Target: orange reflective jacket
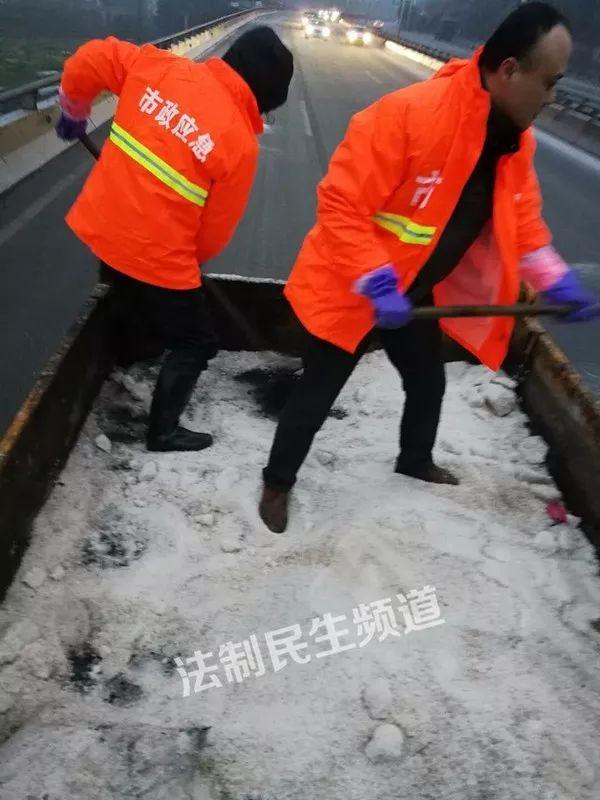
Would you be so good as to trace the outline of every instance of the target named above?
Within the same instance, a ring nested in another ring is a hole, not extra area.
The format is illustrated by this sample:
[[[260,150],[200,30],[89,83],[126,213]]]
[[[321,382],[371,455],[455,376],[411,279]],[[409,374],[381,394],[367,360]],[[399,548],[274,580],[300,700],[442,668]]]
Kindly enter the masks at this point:
[[[200,283],[199,265],[218,254],[227,245],[245,209],[257,167],[258,149],[256,137],[264,128],[253,93],[243,79],[223,61],[215,58],[200,64],[149,45],[140,47],[112,38],[85,43],[65,64],[61,86],[65,95],[75,102],[87,103],[104,89],[120,96],[110,134],[101,156],[67,218],[67,223],[98,257],[116,269],[144,282],[173,289],[196,288]]]
[[[358,277],[384,264],[393,263],[400,276],[403,290],[408,288],[433,251],[482,152],[491,104],[489,93],[482,88],[478,66],[479,52],[469,61],[453,60],[431,80],[394,92],[353,117],[345,137],[332,158],[327,174],[318,188],[317,222],[306,238],[284,292],[301,322],[314,334],[352,353],[375,322],[371,302],[352,291]],[[513,303],[517,299],[520,282],[519,261],[525,254],[550,244],[551,236],[541,217],[541,197],[533,165],[535,143],[532,131],[522,134],[519,151],[499,159],[494,194],[493,222],[489,223],[448,278],[436,286],[434,293],[436,305],[463,303]],[[492,369],[497,369],[505,357],[513,325],[512,318],[446,320],[441,323],[444,330]]]

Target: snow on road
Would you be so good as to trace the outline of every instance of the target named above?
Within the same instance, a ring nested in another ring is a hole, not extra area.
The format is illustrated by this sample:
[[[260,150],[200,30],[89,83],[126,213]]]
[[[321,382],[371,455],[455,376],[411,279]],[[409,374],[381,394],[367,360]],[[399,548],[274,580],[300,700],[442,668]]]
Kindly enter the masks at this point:
[[[157,800],[391,800],[402,797],[442,800],[590,800],[599,796],[600,582],[595,554],[574,520],[553,527],[545,512],[546,502],[559,496],[544,468],[544,445],[529,432],[506,379],[461,363],[452,363],[436,457],[462,477],[461,487],[432,487],[393,473],[401,395],[399,379],[380,352],[366,355],[338,400],[307,461],[294,494],[290,528],[281,536],[266,531],[255,513],[260,477],[275,427],[256,399],[267,383],[278,394],[273,372],[298,369],[298,361],[271,354],[221,353],[198,386],[190,412],[195,426],[215,433],[215,447],[196,455],[147,454],[139,442],[153,372],[137,369],[106,384],[64,472],[37,521],[30,548],[0,614],[0,800],[110,800],[124,797]],[[245,658],[237,674],[227,667],[227,656]],[[208,670],[197,680],[198,662],[187,663],[196,651]]]

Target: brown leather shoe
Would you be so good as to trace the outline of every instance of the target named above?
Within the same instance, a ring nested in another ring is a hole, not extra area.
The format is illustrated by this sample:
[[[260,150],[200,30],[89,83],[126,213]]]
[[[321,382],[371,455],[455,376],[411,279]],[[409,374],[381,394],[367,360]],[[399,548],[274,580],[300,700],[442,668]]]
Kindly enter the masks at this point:
[[[400,462],[397,462],[395,470],[396,473],[402,474],[427,482],[438,484],[459,485],[460,481],[453,473],[448,470],[433,464],[420,468],[416,469],[408,467],[404,467]]]
[[[261,518],[265,524],[272,532],[279,533],[284,532],[287,526],[288,518],[288,505],[289,493],[264,486],[262,495],[259,506],[259,513]]]

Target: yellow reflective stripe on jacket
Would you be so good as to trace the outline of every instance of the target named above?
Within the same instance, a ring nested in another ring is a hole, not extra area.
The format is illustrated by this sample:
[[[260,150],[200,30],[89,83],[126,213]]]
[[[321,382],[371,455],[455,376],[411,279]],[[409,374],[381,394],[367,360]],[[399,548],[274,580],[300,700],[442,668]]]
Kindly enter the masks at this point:
[[[434,227],[420,225],[414,222],[407,217],[386,212],[379,212],[373,218],[375,223],[394,234],[402,241],[408,243],[422,245],[426,245],[430,244],[438,228]]]
[[[181,196],[193,203],[200,206],[204,206],[209,193],[199,185],[194,184],[153,153],[117,124],[113,122],[110,134],[110,140],[126,154]]]

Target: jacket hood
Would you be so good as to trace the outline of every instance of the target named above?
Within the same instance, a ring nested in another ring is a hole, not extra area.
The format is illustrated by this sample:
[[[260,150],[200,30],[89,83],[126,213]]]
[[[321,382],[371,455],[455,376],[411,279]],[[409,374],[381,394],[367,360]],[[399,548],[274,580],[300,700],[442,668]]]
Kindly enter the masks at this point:
[[[250,30],[239,37],[224,55],[222,59],[243,78],[255,96],[260,113],[265,113],[273,110],[284,104],[287,98],[289,86],[293,73],[293,56],[272,29],[267,26],[260,26]]]

